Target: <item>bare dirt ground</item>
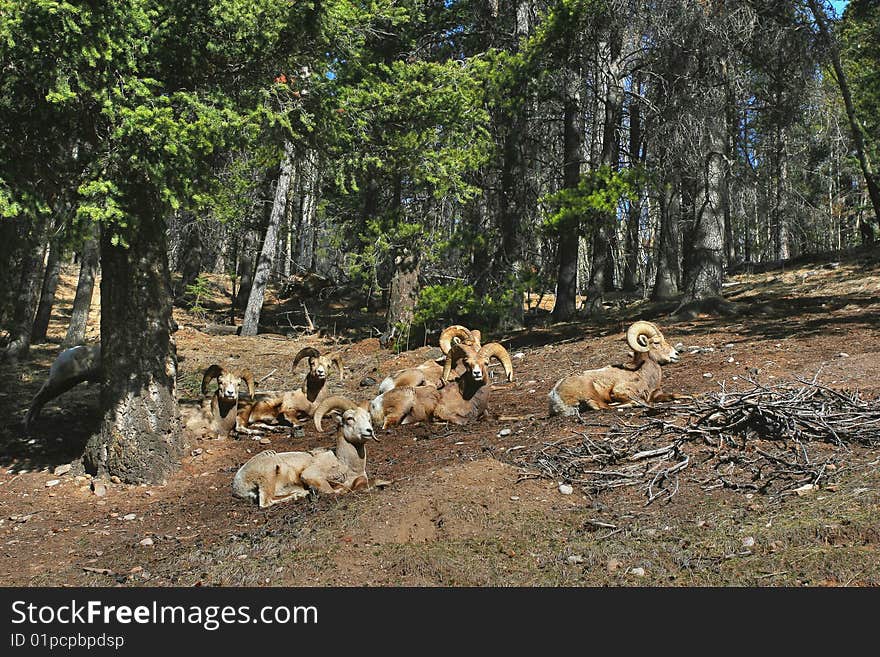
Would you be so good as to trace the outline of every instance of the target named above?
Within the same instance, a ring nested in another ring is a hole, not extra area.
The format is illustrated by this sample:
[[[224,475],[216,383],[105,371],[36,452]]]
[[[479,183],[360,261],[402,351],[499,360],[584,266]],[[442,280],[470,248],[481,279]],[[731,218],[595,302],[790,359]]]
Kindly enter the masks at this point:
[[[547,417],[547,392],[561,376],[626,359],[623,329],[636,317],[657,320],[670,342],[684,345],[682,361],[664,368],[664,390],[699,395],[742,384],[747,375],[766,383],[819,374],[822,384],[839,390],[858,389],[869,399],[880,395],[880,263],[877,256],[844,257],[837,266],[815,264],[732,278],[724,294],[740,306],[737,315],[674,321],[665,316],[673,307],[635,302],[618,304],[604,322],[539,325],[515,334],[486,336],[501,341],[514,356],[515,382],[495,384],[488,418],[470,426],[402,426],[380,433],[381,442],[368,447],[368,473],[394,482],[389,487],[335,498],[324,497],[259,509],[230,496],[231,478],[238,467],[260,449],[294,450],[333,445],[332,431],[320,435],[306,422],[304,438],[292,439],[287,427],[268,434],[269,446],[248,437],[219,441],[192,434],[179,471],[165,485],[133,486],[106,481],[107,495],[96,497],[77,458],[97,422],[98,387],[82,385],[46,405],[31,437],[23,435],[20,422],[63,338],[76,274],[66,271],[48,343],[34,346],[32,359],[10,373],[14,384],[0,396],[0,583],[7,585],[89,585],[458,586],[487,585],[687,586],[880,585],[880,449],[822,446],[840,465],[835,481],[809,495],[776,496],[702,485],[706,472],[698,463],[680,473],[681,489],[671,499],[646,506],[643,487],[631,486],[598,493],[576,486],[573,495],[560,494],[557,481],[532,477],[524,455],[583,432],[643,418],[643,410],[598,412],[585,419]],[[341,353],[348,371],[344,383],[332,378],[333,389],[360,401],[376,393],[361,381],[428,358],[436,350],[426,346],[399,354],[381,349],[369,329],[370,318],[331,303],[321,311],[336,318],[329,337],[300,336],[282,329],[254,337],[214,336],[199,331],[205,319],[176,308],[180,398],[184,404],[197,402],[201,372],[211,363],[250,368],[264,391],[298,387],[305,372],[290,373],[291,357],[306,344]],[[267,316],[283,317],[285,302],[271,298]],[[52,474],[64,464],[73,464],[67,474]],[[222,294],[212,308],[224,314]]]

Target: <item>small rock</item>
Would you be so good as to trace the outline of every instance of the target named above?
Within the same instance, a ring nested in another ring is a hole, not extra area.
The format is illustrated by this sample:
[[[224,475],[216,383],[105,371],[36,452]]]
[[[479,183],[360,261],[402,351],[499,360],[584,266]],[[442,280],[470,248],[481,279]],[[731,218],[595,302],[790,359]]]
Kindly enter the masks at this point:
[[[57,466],[53,471],[54,476],[60,476],[68,473],[71,469],[71,464],[65,464]]]
[[[498,434],[499,437],[503,437],[508,436],[512,433],[512,429],[506,428],[501,430]]]
[[[118,476],[114,475],[110,477],[110,481],[115,484],[122,484],[121,480]]]
[[[706,525],[706,521],[704,520],[700,520],[696,522],[696,526],[698,527],[702,527]]]
[[[755,545],[755,541],[754,537],[748,536],[743,539],[742,542],[743,547],[747,548],[751,548]]]
[[[517,359],[521,359],[525,356],[524,352],[515,352],[517,353],[513,354],[513,358]]]
[[[558,489],[561,494],[566,495],[571,495],[573,492],[573,487],[570,485],[562,483],[564,484],[559,484]]]
[[[641,577],[645,576],[646,572],[644,568],[640,567],[636,567],[638,568],[634,568],[629,571],[632,575],[636,576]]]
[[[723,346],[728,349],[734,348],[735,345],[732,343],[728,343]]]
[[[154,543],[153,539],[148,537],[144,539],[139,542],[139,545],[147,547],[148,546],[152,546]]]
[[[261,438],[259,441],[259,443],[263,445],[267,445],[271,444],[271,440],[268,438]]]
[[[843,358],[849,358],[849,354],[844,352],[840,352],[838,355],[838,357]]]
[[[683,343],[679,342],[675,344],[674,348],[678,351],[684,350],[685,346]]]
[[[90,487],[92,491],[96,496],[101,497],[105,496],[107,492],[106,486],[102,482],[92,480]]]
[[[705,378],[712,378],[712,373],[706,372],[705,374],[704,372],[702,376]]]
[[[606,567],[608,572],[611,573],[615,572],[621,568],[623,562],[613,558],[608,560]]]
[[[520,499],[520,497],[518,496],[511,496],[510,499],[512,501],[519,501]]]
[[[735,360],[733,356],[729,356],[727,360],[728,363],[734,363]]]
[[[799,496],[804,496],[812,494],[818,487],[813,484],[807,484],[793,490]]]
[[[301,438],[305,436],[305,432],[303,426],[297,425],[292,428],[291,436],[295,438]]]
[[[46,482],[45,486],[48,487],[52,487],[56,486],[61,483],[59,479],[54,479]]]
[[[122,520],[127,521],[131,521],[136,519],[137,515],[134,513],[130,513],[125,515],[122,517]]]
[[[203,453],[203,449],[202,448],[198,448],[191,451],[191,456],[195,457]]]
[[[377,384],[377,381],[373,378],[368,376],[360,380],[359,387],[369,387],[373,386]]]
[[[579,555],[571,555],[566,558],[567,563],[574,565],[575,564],[579,564],[584,563],[585,560],[583,556]]]
[[[760,372],[759,368],[753,367],[748,369],[749,374],[756,375],[758,375]]]

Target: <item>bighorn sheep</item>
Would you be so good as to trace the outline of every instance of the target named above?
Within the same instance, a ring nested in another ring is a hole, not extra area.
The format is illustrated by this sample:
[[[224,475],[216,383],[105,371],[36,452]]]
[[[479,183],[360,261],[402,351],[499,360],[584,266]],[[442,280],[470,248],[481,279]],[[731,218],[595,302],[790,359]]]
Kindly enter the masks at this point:
[[[211,421],[210,430],[216,433],[217,438],[226,438],[232,430],[246,432],[246,418],[243,422],[240,416],[238,385],[242,382],[246,382],[250,398],[254,398],[254,387],[253,376],[249,370],[244,370],[240,373],[231,372],[214,363],[204,371],[201,389],[203,395],[207,394],[208,381],[216,378],[218,385],[217,389],[211,397],[210,410]]]
[[[478,329],[472,331],[461,325],[452,325],[443,330],[439,338],[439,345],[443,354],[442,358],[428,360],[415,367],[401,369],[391,374],[381,381],[378,391],[381,394],[397,387],[420,386],[428,384],[436,386],[440,384],[444,364],[452,346],[459,343],[470,345],[476,349],[480,348],[481,333]]]
[[[43,406],[49,401],[83,381],[99,382],[101,373],[100,344],[87,345],[79,345],[63,350],[55,359],[50,367],[48,377],[32,400],[24,422],[24,431],[29,432],[32,424],[39,414]]]
[[[335,365],[341,381],[344,377],[344,366],[339,356],[324,356],[314,347],[305,347],[298,352],[292,363],[291,370],[295,372],[298,364],[303,358],[308,358],[309,369],[301,388],[256,401],[243,411],[241,420],[244,425],[256,422],[270,423],[283,416],[290,424],[295,424],[300,416],[312,416],[318,406],[329,394],[329,388],[326,384],[331,367]]]
[[[470,345],[459,343],[451,347],[441,377],[441,387],[427,386],[409,386],[395,388],[379,395],[371,401],[370,410],[373,423],[382,424],[383,429],[395,424],[404,424],[427,420],[446,421],[461,425],[482,416],[486,412],[491,386],[487,385],[489,359],[495,358],[503,365],[507,381],[513,381],[513,370],[511,357],[500,343],[490,343],[476,349]],[[449,381],[452,372],[461,361],[465,367],[463,371],[454,381]]]
[[[590,409],[594,410],[608,408],[612,406],[623,407],[673,399],[682,397],[661,392],[661,365],[678,362],[679,355],[675,348],[668,344],[659,328],[651,322],[637,321],[630,326],[626,334],[627,345],[634,351],[632,362],[618,366],[610,366],[586,371],[579,375],[566,377],[557,382],[549,393],[549,410],[551,415],[573,415],[582,410]]]
[[[264,451],[254,456],[238,470],[233,480],[232,489],[234,496],[257,503],[263,508],[291,499],[297,499],[307,496],[310,490],[327,494],[339,494],[370,486],[366,471],[366,456],[365,443],[369,440],[379,441],[374,433],[368,412],[347,398],[332,396],[323,400],[315,410],[314,421],[317,431],[322,431],[321,420],[328,411],[341,412],[335,451],[318,449],[307,452],[284,452]]]

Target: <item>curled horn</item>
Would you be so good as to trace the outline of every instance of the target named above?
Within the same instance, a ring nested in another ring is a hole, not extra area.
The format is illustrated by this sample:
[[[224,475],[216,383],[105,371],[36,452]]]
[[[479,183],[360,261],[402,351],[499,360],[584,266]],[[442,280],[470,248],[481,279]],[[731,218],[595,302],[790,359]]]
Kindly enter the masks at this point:
[[[322,401],[316,409],[313,417],[315,426],[319,432],[323,431],[321,421],[324,415],[331,410],[339,410],[343,411],[347,410],[356,409],[357,405],[352,401],[347,398],[339,396],[330,396]]]
[[[474,343],[475,348],[479,349],[481,342],[481,330],[472,330],[471,332]]]
[[[645,353],[649,351],[648,340],[661,334],[656,325],[650,322],[644,321],[637,321],[632,324],[627,331],[626,336],[626,341],[630,348],[637,352]]]
[[[479,356],[487,361],[494,357],[503,365],[508,383],[513,380],[513,370],[512,361],[508,352],[500,343],[493,342],[483,346],[479,352]]]
[[[341,357],[337,355],[332,358],[332,362],[336,365],[339,375],[340,381],[344,381],[344,370],[343,363]]]
[[[320,357],[320,352],[313,347],[305,347],[300,350],[296,355],[292,363],[291,371],[295,371],[296,367],[301,360],[306,357],[311,358],[316,357],[314,358]]]
[[[209,380],[218,378],[225,372],[224,368],[216,364],[213,364],[205,370],[202,381],[201,389],[202,395],[207,394],[207,385]]]
[[[464,341],[470,344],[474,342],[474,337],[471,331],[462,325],[452,325],[443,330],[439,338],[439,345],[441,350],[444,354],[448,354],[453,345],[453,340],[458,337],[460,341]]]
[[[463,344],[453,344],[444,363],[444,368],[442,378],[444,382],[448,381],[453,368],[456,366],[458,361],[462,358],[466,358],[469,354],[476,356],[476,354],[471,347]]]
[[[253,375],[249,369],[243,369],[239,375],[239,378],[244,381],[247,385],[250,398],[254,399],[255,395],[255,391],[254,380]]]

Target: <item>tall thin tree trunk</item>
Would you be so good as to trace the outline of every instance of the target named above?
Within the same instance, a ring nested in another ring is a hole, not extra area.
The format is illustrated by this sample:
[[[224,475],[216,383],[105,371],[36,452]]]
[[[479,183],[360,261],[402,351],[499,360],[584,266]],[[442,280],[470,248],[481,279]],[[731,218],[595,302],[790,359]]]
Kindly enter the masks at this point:
[[[66,336],[62,344],[64,348],[84,344],[89,313],[92,301],[93,292],[99,261],[99,227],[97,223],[93,223],[90,227],[84,243],[80,252],[80,269],[77,287],[72,309],[71,317]]]
[[[278,180],[275,192],[273,206],[249,296],[242,324],[241,336],[256,335],[258,331],[259,321],[265,293],[273,263],[276,250],[277,237],[281,221],[285,213],[293,165],[293,146],[290,142],[286,142]]]
[[[638,287],[639,259],[639,232],[642,209],[641,198],[639,197],[630,201],[627,218],[624,263],[623,289],[628,292],[632,292]],[[639,100],[633,99],[630,104],[629,129],[629,154],[631,165],[636,166],[641,162],[642,154],[641,114]],[[638,78],[634,78],[633,85],[636,92],[640,92],[640,84]]]
[[[576,313],[578,259],[579,251],[580,218],[573,218],[559,228],[558,250],[558,268],[556,300],[552,315],[556,321],[567,321]],[[563,146],[563,187],[567,189],[575,189],[580,182],[581,154],[583,139],[583,129],[581,123],[579,84],[580,75],[575,71],[568,71],[565,76]]]
[[[61,269],[62,241],[61,236],[57,236],[49,243],[49,253],[46,264],[40,296],[32,331],[32,342],[41,342],[45,341],[53,307]]]
[[[103,417],[101,429],[88,440],[83,458],[86,470],[92,474],[117,476],[127,483],[161,483],[178,466],[184,443],[180,427],[176,390],[177,358],[175,345],[171,336],[172,310],[167,252],[166,224],[162,210],[146,194],[134,200],[136,216],[126,237],[127,248],[114,243],[112,232],[105,228],[101,240],[101,352],[103,364],[101,402]]]
[[[846,74],[841,63],[839,48],[835,37],[829,28],[822,0],[808,0],[808,4],[816,20],[821,35],[828,45],[832,63],[844,103],[854,145],[874,212],[873,225],[880,229],[880,189],[868,154],[864,142],[863,129],[857,117]]]
[[[42,280],[44,257],[45,259],[47,220],[44,216],[37,221],[21,262],[20,278],[18,284],[18,294],[15,301],[11,331],[11,340],[4,355],[13,363],[28,354],[31,344],[33,324],[38,300],[39,287]]]

